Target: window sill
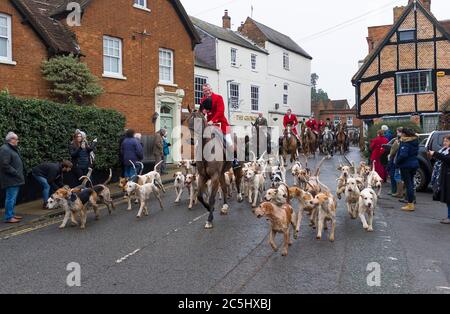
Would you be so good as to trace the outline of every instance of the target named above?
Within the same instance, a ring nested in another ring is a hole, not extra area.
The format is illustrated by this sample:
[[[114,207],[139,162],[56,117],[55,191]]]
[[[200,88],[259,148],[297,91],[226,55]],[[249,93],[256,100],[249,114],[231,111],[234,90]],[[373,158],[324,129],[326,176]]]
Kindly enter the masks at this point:
[[[407,93],[397,94],[397,96],[407,96],[420,95],[433,94],[436,92],[432,91],[427,91],[429,92],[425,92],[411,93]]]
[[[165,82],[161,81],[157,84],[159,85],[173,87],[178,87],[178,84],[174,84],[173,82]]]
[[[121,80],[126,80],[128,79],[124,76],[119,74],[103,73],[102,77],[105,78]]]
[[[10,60],[0,59],[0,64],[11,65],[15,66],[16,64],[17,66],[17,62]]]
[[[141,6],[140,6],[136,4],[133,5],[134,8],[148,12],[150,12],[152,11],[148,8]]]

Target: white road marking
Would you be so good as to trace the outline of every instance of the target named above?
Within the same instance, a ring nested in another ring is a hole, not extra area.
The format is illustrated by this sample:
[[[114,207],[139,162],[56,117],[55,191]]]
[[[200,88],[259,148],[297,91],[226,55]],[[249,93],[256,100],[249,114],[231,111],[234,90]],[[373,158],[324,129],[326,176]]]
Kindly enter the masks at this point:
[[[129,254],[123,257],[122,258],[117,260],[116,263],[119,264],[123,262],[132,256],[136,254],[142,250],[140,249],[138,249]]]
[[[394,257],[389,257],[387,258],[393,261],[398,261],[398,259]]]
[[[440,286],[435,288],[438,290],[443,290],[450,291],[450,287]]]

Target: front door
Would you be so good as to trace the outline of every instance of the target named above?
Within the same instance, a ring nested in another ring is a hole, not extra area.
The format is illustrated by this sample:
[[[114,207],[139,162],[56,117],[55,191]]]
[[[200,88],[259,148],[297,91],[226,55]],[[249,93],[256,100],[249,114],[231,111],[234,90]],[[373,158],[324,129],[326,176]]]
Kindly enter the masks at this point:
[[[168,139],[170,144],[173,144],[172,136],[173,124],[173,113],[171,108],[169,105],[163,104],[161,108],[161,113],[160,117],[161,121],[161,128],[167,129],[168,133],[167,137]],[[172,152],[173,147],[170,147],[170,154],[167,158],[167,163],[173,163],[173,150]]]

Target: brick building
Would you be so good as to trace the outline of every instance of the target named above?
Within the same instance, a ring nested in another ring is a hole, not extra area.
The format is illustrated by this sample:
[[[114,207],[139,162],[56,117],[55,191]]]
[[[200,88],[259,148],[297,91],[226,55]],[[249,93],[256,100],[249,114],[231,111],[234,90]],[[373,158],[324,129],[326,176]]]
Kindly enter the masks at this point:
[[[329,118],[335,125],[346,122],[349,127],[360,128],[362,124],[361,120],[357,118],[356,108],[350,108],[349,104],[347,100],[333,100],[328,101],[323,101],[312,103],[312,111],[315,115],[316,119],[325,121]]]
[[[97,106],[115,109],[124,113],[127,119],[127,126],[145,134],[150,134],[161,127],[166,127],[170,130],[179,125],[182,105],[194,104],[194,47],[201,40],[179,0],[116,0],[112,3],[108,0],[1,0],[0,5],[0,90],[7,88],[12,95],[28,97],[51,98],[48,91],[48,86],[41,74],[41,62],[55,55],[72,53],[80,56],[99,80],[106,93],[94,100]],[[72,13],[67,7],[68,3],[78,3],[82,11],[80,26],[69,27],[65,20]],[[151,123],[155,112],[159,114],[156,124]]]
[[[352,82],[356,90],[356,104],[358,117],[367,120],[380,118],[393,119],[408,119],[412,116],[420,115],[420,121],[426,130],[434,128],[438,120],[438,112],[441,106],[450,96],[450,21],[438,21],[431,12],[431,0],[409,0],[407,7],[394,7],[394,25],[389,25],[370,27],[368,38],[369,54],[361,64],[360,69],[353,78]]]

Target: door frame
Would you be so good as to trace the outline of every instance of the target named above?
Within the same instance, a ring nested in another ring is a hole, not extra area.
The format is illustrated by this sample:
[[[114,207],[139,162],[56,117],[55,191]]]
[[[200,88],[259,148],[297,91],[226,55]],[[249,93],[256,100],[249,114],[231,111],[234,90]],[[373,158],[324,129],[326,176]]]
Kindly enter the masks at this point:
[[[172,145],[171,149],[171,153],[174,164],[175,163],[181,160],[181,144],[180,140],[174,140],[181,138],[181,120],[182,102],[185,96],[185,93],[183,89],[178,89],[174,92],[166,91],[164,87],[158,86],[155,90],[155,112],[161,115],[161,108],[164,106],[168,106],[171,108],[172,112],[173,123],[172,127],[173,127],[172,137],[173,138],[169,139]],[[158,118],[155,124],[155,131],[159,131],[161,128],[161,120],[162,119]]]

